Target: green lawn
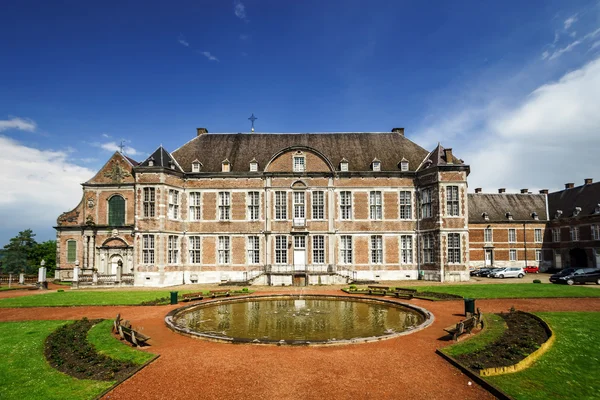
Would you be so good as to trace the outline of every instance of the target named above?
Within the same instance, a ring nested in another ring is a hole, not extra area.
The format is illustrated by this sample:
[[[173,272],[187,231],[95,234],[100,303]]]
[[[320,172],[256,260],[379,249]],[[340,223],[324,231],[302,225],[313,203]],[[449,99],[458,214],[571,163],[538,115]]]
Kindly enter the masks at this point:
[[[535,313],[549,324],[557,336],[554,345],[537,361],[529,368],[521,372],[485,378],[516,399],[538,400],[555,399],[600,399],[600,384],[598,377],[600,370],[600,343],[599,339],[600,325],[600,312],[556,312],[552,313]]]
[[[143,364],[152,359],[155,356],[153,354],[140,351],[126,345],[111,335],[111,331],[113,323],[113,320],[105,320],[93,327],[88,333],[88,341],[95,347],[98,352],[116,360],[132,362],[136,364]]]
[[[53,306],[69,306],[92,305],[137,305],[145,301],[150,301],[159,298],[169,297],[169,291],[77,291],[68,290],[64,292],[51,292],[46,294],[0,299],[0,307],[30,307]]]
[[[526,283],[522,284],[477,284],[455,285],[431,286],[416,286],[414,288],[420,291],[427,291],[454,294],[462,296],[466,298],[485,299],[502,298],[549,298],[582,297],[600,297],[600,289],[593,287],[577,286],[573,286],[553,284],[541,284]]]
[[[444,348],[442,351],[447,354],[453,357],[463,354],[474,352],[484,348],[487,344],[492,343],[498,339],[504,332],[507,328],[505,321],[497,314],[491,314],[483,314],[485,329],[479,334],[469,339],[452,346]]]

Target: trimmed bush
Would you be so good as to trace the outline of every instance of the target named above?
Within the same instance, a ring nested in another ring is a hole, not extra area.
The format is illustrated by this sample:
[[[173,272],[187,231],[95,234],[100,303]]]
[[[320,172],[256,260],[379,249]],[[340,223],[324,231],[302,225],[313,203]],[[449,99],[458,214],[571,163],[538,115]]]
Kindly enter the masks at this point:
[[[242,292],[247,293],[249,291],[248,288],[244,287],[243,289],[242,287]]]
[[[537,279],[533,280],[533,283],[538,283],[536,284],[543,283],[540,281],[542,280]]]
[[[356,285],[350,285],[349,288],[349,290],[355,290],[357,289]]]

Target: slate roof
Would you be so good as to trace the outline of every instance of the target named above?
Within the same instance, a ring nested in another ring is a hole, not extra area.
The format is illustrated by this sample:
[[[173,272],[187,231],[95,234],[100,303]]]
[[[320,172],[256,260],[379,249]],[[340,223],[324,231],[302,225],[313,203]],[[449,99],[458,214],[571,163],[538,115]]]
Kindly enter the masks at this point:
[[[259,170],[263,170],[272,157],[282,150],[294,146],[305,146],[316,150],[324,155],[331,163],[335,170],[339,170],[339,164],[342,159],[348,159],[349,171],[371,171],[371,164],[374,158],[381,160],[381,171],[399,171],[398,162],[405,157],[409,162],[409,170],[414,171],[423,161],[429,152],[400,134],[393,133],[308,133],[286,134],[204,134],[196,137],[175,151],[173,155],[186,172],[190,172],[192,161],[197,158],[203,165],[202,172],[221,172],[221,160],[228,159],[232,165],[231,172],[248,172],[251,159],[256,159],[259,165]]]
[[[549,213],[552,220],[557,210],[562,210],[562,217],[572,217],[575,207],[580,207],[581,209],[579,216],[586,216],[594,214],[596,208],[600,203],[600,182],[597,182],[568,189],[548,194],[549,206]]]
[[[543,221],[547,220],[546,207],[546,196],[542,194],[489,194],[479,193],[473,194],[468,194],[469,220],[472,223],[499,222],[508,222],[509,220],[505,213],[510,212],[514,221],[535,221],[531,214],[534,212],[537,213],[539,221]],[[484,212],[488,214],[489,221],[486,221],[482,215]]]
[[[165,150],[161,144],[144,162],[140,162],[138,166],[145,167],[149,167],[149,161],[152,159],[154,162],[154,167],[171,168],[171,164],[169,161],[173,162],[175,165],[177,170],[181,171],[181,168],[176,161],[166,149]],[[191,169],[191,160],[190,162],[190,171]]]

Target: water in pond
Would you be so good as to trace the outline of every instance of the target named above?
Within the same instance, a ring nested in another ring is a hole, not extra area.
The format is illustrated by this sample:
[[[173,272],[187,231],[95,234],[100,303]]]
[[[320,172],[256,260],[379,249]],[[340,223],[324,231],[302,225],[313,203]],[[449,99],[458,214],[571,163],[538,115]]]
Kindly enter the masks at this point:
[[[262,341],[318,341],[338,340],[391,335],[414,328],[426,320],[422,314],[410,308],[381,303],[346,300],[330,298],[324,299],[316,297],[284,297],[276,299],[261,299],[239,302],[230,302],[196,308],[177,314],[174,319],[175,325],[212,336],[251,339]]]

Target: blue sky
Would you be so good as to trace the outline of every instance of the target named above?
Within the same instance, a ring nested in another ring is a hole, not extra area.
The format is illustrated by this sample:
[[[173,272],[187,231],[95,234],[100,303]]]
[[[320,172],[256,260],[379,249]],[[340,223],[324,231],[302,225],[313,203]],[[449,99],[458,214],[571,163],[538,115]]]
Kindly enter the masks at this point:
[[[59,213],[74,208],[81,194],[80,186],[108,159],[120,140],[126,140],[128,155],[141,161],[160,144],[172,151],[194,136],[196,127],[207,127],[210,132],[249,132],[249,115],[255,113],[258,132],[388,131],[394,127],[405,127],[407,136],[429,150],[439,141],[471,165],[470,188],[559,189],[566,182],[582,183],[585,176],[600,179],[596,162],[555,162],[593,158],[600,148],[600,118],[589,108],[600,99],[600,3],[596,1],[417,2],[385,1],[208,1],[138,2],[24,1],[5,6],[0,16],[0,145],[11,155],[2,159],[4,198],[0,203],[0,246],[20,230],[32,227],[41,241],[54,237],[51,227]]]

